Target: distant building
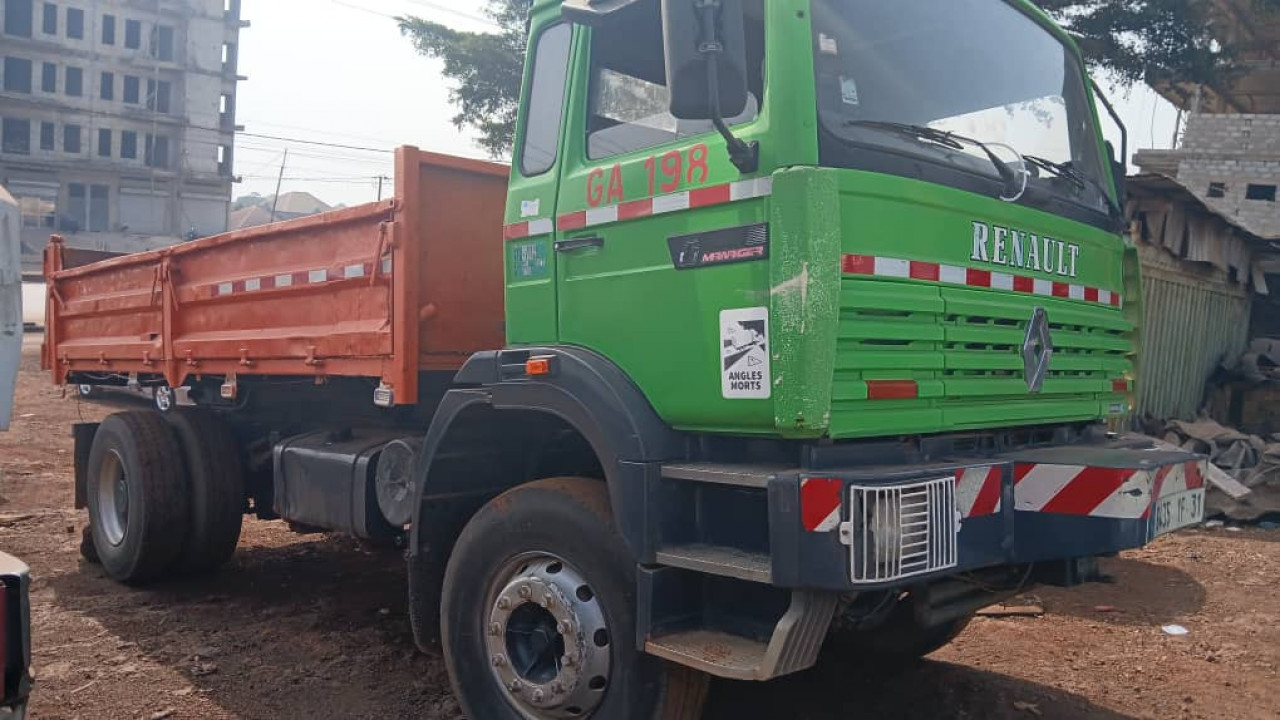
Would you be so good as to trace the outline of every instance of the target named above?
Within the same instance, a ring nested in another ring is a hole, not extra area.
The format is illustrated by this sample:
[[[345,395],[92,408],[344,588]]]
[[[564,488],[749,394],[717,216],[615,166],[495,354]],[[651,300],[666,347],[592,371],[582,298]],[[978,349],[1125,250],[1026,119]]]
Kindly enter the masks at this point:
[[[260,197],[256,196],[241,198],[235,202],[242,207],[231,213],[228,230],[234,230],[254,227],[326,212],[334,208],[307,192],[281,193],[277,202],[274,197]]]
[[[22,213],[24,256],[38,255],[50,232],[67,234],[70,245],[113,251],[129,251],[226,230],[231,196],[235,133],[238,39],[242,26],[239,0],[0,0],[0,181],[18,200]]]

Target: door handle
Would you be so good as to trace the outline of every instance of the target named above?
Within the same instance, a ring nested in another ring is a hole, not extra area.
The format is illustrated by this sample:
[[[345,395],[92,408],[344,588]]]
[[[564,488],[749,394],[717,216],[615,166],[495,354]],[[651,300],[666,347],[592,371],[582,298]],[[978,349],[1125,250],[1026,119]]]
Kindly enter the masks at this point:
[[[579,238],[559,240],[554,243],[554,248],[557,253],[566,253],[588,248],[603,248],[605,243],[604,238],[600,237],[587,237],[585,238]]]

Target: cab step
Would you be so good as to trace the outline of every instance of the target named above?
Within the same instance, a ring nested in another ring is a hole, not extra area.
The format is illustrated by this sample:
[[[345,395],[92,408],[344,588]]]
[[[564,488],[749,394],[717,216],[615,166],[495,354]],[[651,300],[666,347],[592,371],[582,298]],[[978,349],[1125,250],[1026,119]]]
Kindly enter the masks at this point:
[[[770,584],[772,580],[771,558],[764,554],[757,554],[729,547],[699,544],[665,547],[656,553],[656,561],[662,565],[759,583]]]
[[[837,606],[838,595],[829,593],[794,590],[790,607],[777,623],[770,640],[766,642],[714,629],[698,628],[675,632],[648,639],[645,644],[645,651],[654,656],[722,678],[747,681],[765,681],[804,670],[814,666]]]

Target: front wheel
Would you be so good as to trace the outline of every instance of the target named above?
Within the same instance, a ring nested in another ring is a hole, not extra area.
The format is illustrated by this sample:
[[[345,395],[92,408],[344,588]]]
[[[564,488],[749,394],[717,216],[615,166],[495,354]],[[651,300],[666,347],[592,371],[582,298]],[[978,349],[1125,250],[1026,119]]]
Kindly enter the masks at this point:
[[[635,600],[635,564],[614,527],[604,482],[579,479],[545,480],[512,490],[483,507],[462,533],[446,568],[442,613],[442,642],[455,693],[468,717],[501,720],[549,720],[553,718],[608,718],[612,720],[653,720],[658,717],[691,720],[700,716],[702,694],[687,691],[687,675],[636,649]]]

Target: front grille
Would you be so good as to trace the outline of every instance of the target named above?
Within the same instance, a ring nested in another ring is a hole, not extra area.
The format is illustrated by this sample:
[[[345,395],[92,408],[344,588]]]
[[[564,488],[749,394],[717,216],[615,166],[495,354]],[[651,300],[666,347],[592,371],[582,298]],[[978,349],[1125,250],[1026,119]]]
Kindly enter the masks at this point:
[[[956,478],[950,477],[904,486],[851,486],[851,522],[848,526],[853,583],[889,581],[956,567],[958,561],[957,540],[959,524],[954,495]]]
[[[1102,415],[1102,401],[1112,402],[1112,381],[1132,374],[1133,326],[1117,309],[1053,298],[1033,297],[1004,292],[845,277],[841,284],[841,303],[832,401],[831,436],[845,438],[967,430],[1090,420]],[[1030,392],[1022,352],[1028,325],[1037,307],[1046,309],[1055,351],[1041,393]],[[908,380],[917,383],[918,398],[905,400],[868,400],[868,380]]]

